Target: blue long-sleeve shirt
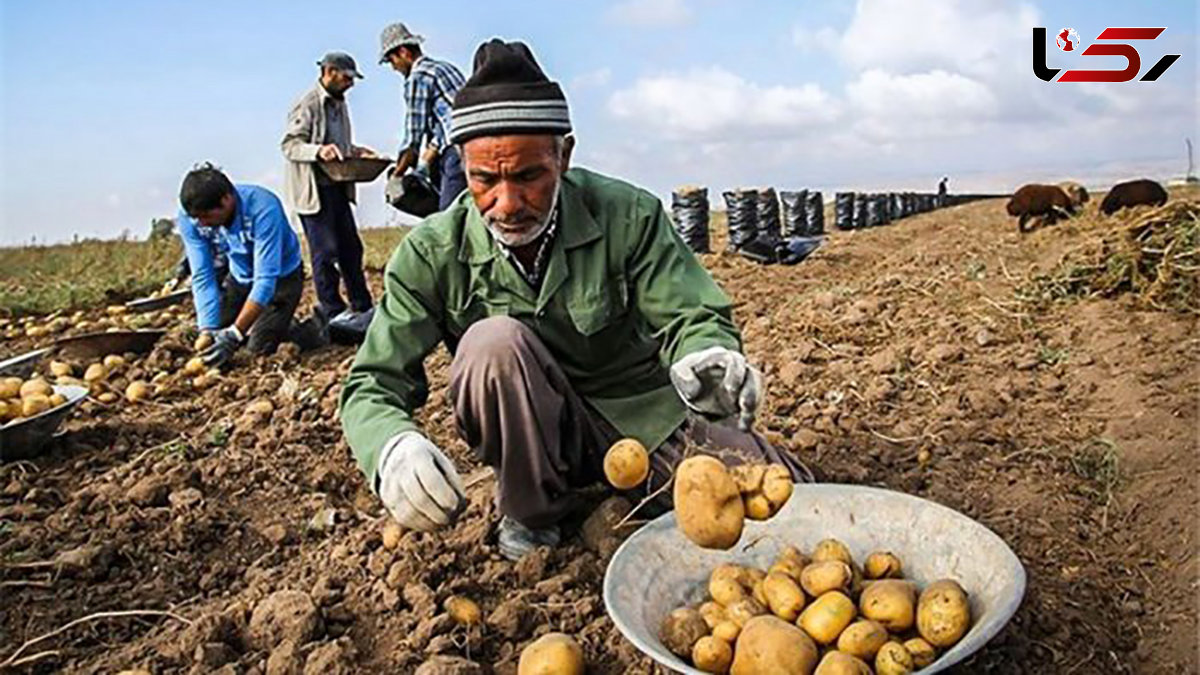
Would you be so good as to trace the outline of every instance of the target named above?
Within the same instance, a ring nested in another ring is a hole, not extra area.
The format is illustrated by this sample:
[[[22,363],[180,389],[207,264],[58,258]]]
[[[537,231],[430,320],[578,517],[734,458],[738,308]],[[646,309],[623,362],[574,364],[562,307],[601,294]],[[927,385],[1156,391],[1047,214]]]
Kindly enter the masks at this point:
[[[267,189],[252,185],[235,185],[237,205],[229,227],[205,228],[181,210],[178,217],[179,229],[193,274],[192,283],[193,300],[197,311],[197,325],[202,330],[220,328],[221,306],[221,293],[214,268],[214,247],[227,251],[230,273],[237,283],[252,286],[247,299],[266,306],[273,297],[277,279],[292,273],[302,265],[299,239],[289,225],[280,200]]]

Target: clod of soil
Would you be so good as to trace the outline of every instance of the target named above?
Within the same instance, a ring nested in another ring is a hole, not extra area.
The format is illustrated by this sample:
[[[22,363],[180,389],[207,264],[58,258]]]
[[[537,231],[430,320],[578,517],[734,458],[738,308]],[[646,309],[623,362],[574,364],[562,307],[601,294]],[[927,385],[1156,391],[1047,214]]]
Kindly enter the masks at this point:
[[[286,640],[302,645],[319,637],[324,631],[323,622],[317,607],[306,593],[290,590],[284,590],[273,593],[255,607],[249,623],[249,637],[251,645],[258,649],[269,650]]]

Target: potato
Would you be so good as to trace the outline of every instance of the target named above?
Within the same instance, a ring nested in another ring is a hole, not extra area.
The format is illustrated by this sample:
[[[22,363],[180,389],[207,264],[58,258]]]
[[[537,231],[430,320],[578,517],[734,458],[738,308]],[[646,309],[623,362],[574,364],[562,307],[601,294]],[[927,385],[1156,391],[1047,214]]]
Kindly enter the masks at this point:
[[[734,481],[720,460],[709,456],[694,456],[681,462],[676,472],[673,494],[677,518],[681,531],[694,543],[702,548],[717,549],[729,549],[740,539],[744,523],[745,512],[741,496]]]
[[[774,616],[759,616],[748,622],[737,639],[730,675],[810,675],[818,662],[818,650],[812,640],[799,628]]]
[[[470,599],[463,596],[453,595],[446,599],[443,606],[453,621],[461,625],[470,626],[478,625],[482,620],[482,612],[477,603]]]
[[[872,661],[878,651],[889,639],[888,632],[882,625],[875,621],[867,619],[857,621],[848,626],[838,638],[837,647],[839,651],[867,661]]]
[[[48,410],[52,407],[48,396],[38,393],[32,393],[21,398],[21,417],[32,417]]]
[[[99,394],[96,397],[99,402],[106,404],[111,404],[116,402],[120,399],[115,392],[107,391]]]
[[[794,560],[780,557],[768,570],[768,574],[776,572],[785,574],[792,578],[794,581],[799,582],[805,566]]]
[[[218,381],[218,377],[206,372],[195,377],[192,381],[193,388],[197,390],[203,390],[213,385]]]
[[[872,552],[865,561],[863,572],[867,579],[902,578],[902,566],[899,558],[889,551]]]
[[[637,440],[630,438],[625,438],[612,445],[606,453],[603,464],[605,475],[611,485],[620,490],[627,490],[632,489],[642,484],[648,476],[650,467],[648,454],[645,447]]]
[[[711,631],[718,624],[727,619],[726,611],[722,605],[714,601],[708,601],[701,604],[698,609],[699,612]]]
[[[795,622],[806,603],[805,595],[801,588],[791,576],[781,572],[774,572],[768,574],[763,583],[763,587],[767,600],[767,605],[774,614],[786,621]]]
[[[659,637],[664,646],[675,655],[685,659],[690,658],[694,647],[697,641],[709,633],[709,628],[702,615],[695,609],[685,607],[674,610],[665,617],[659,629]]]
[[[54,393],[51,385],[43,379],[39,378],[32,378],[21,385],[19,389],[20,398],[25,398],[31,395],[39,395],[47,397]]]
[[[871,669],[866,663],[854,656],[838,651],[832,651],[825,654],[815,670],[813,675],[871,675]]]
[[[785,466],[777,464],[769,465],[764,474],[761,491],[764,497],[770,502],[772,509],[772,514],[777,513],[790,498],[793,492],[794,484],[791,474]]]
[[[562,633],[548,633],[531,643],[522,650],[518,664],[518,675],[583,675],[585,671],[582,647],[570,636]]]
[[[916,608],[914,583],[904,580],[887,579],[874,581],[863,592],[860,598],[859,605],[863,616],[878,622],[891,632],[898,633],[907,630],[913,626]]]
[[[912,638],[903,643],[904,648],[909,652],[912,657],[915,667],[919,669],[931,665],[937,658],[936,649],[928,642],[921,638]]]
[[[107,314],[111,316],[117,316],[126,314],[128,311],[128,307],[121,305],[113,305],[107,307],[106,310]]]
[[[63,405],[67,403],[67,399],[63,394],[55,393],[48,397],[51,407],[54,408]]]
[[[746,517],[752,520],[761,521],[769,519],[773,514],[771,505],[765,496],[757,492],[747,493],[743,495],[744,509]]]
[[[798,565],[802,568],[810,564],[811,560],[795,546],[787,546],[778,555],[777,560],[786,560],[791,561]]]
[[[19,398],[23,381],[19,377],[5,377],[0,380],[0,399]]]
[[[117,354],[111,354],[106,356],[105,356],[102,362],[105,367],[111,370],[127,365],[126,359],[122,356]]]
[[[764,464],[741,464],[729,468],[729,473],[737,485],[738,489],[742,494],[746,494],[760,491],[766,468]]]
[[[729,642],[710,636],[706,636],[697,641],[693,648],[692,657],[692,663],[698,669],[705,672],[723,674],[728,672],[733,659],[733,649]]]
[[[94,363],[89,365],[84,374],[84,380],[89,383],[100,382],[106,379],[108,375],[108,369],[101,363]]]
[[[768,600],[765,588],[765,576],[754,583],[751,589],[753,598],[763,606],[768,608]]]
[[[201,352],[209,348],[214,343],[214,339],[211,333],[207,332],[202,332],[196,339],[193,344],[194,351]]]
[[[875,658],[875,675],[907,675],[913,672],[915,665],[911,655],[899,642],[891,641],[884,644],[880,649]]]
[[[769,613],[767,608],[755,599],[751,597],[746,597],[726,607],[726,612],[728,619],[739,626],[744,627],[752,618]]]
[[[70,376],[73,371],[72,365],[68,363],[60,361],[51,361],[49,365],[49,370],[53,376],[58,377]]]
[[[387,550],[394,550],[398,547],[404,532],[400,525],[394,521],[389,519],[387,523],[385,524],[381,534],[381,540],[383,547]]]
[[[854,619],[856,614],[853,601],[840,591],[829,591],[816,599],[802,612],[798,620],[799,626],[818,643],[825,645],[834,643],[843,631]]]
[[[935,647],[947,648],[956,643],[967,631],[971,624],[970,606],[966,592],[957,582],[947,579],[937,581],[930,585],[921,593],[917,611],[917,623],[918,631],[922,637]]]
[[[819,562],[815,562],[805,567],[801,574],[800,583],[803,589],[812,597],[816,597],[833,590],[849,591],[852,579],[852,570],[846,563],[836,560],[827,560]]]
[[[766,573],[760,569],[750,566],[740,566],[741,574],[741,579],[744,586],[751,588],[765,579]]]
[[[710,575],[709,588],[709,593],[714,601],[726,607],[747,596],[748,591],[743,582],[745,575],[743,568],[738,565],[726,563],[716,567]]]
[[[195,357],[187,361],[183,369],[184,374],[190,376],[200,375],[206,370],[206,366],[202,358],[198,357]]]
[[[837,539],[829,538],[818,543],[813,552],[812,557],[812,562],[820,562],[832,560],[840,561],[849,565],[853,565],[853,559],[848,547]]]
[[[134,403],[149,400],[153,394],[153,389],[149,384],[140,380],[129,383],[125,391],[125,397],[129,402]]]
[[[712,628],[712,636],[723,640],[732,644],[736,641],[742,629],[742,627],[734,621],[726,619]]]

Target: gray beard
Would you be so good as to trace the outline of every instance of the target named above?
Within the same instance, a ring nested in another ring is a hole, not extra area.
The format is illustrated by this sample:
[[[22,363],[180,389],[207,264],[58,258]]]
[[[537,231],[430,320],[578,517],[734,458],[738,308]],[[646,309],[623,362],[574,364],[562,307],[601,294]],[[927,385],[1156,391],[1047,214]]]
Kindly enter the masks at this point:
[[[515,236],[502,232],[495,228],[491,219],[485,219],[488,231],[497,242],[507,248],[519,248],[531,244],[544,234],[554,217],[558,199],[560,185],[556,185],[553,200],[547,213],[538,225],[522,235]]]

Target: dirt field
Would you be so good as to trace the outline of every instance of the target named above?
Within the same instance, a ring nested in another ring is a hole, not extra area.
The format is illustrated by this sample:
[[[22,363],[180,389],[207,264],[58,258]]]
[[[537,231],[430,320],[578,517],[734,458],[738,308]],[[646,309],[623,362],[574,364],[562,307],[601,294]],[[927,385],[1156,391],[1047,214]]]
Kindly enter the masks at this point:
[[[1029,588],[1023,607],[1005,632],[958,673],[1197,673],[1198,360],[1195,316],[1148,309],[1130,296],[1033,304],[1017,301],[1018,291],[1077,244],[1115,226],[1091,216],[1021,236],[999,201],[985,201],[914,217],[889,227],[834,235],[820,252],[800,266],[766,268],[725,253],[703,259],[734,300],[751,360],[762,365],[770,389],[760,422],[771,439],[797,454],[822,480],[879,485],[936,500],[983,522],[1010,543],[1028,568]],[[0,466],[0,664],[27,641],[93,612],[151,610],[173,614],[91,620],[21,651],[36,660],[16,670],[108,673],[135,667],[153,672],[298,673],[412,672],[433,655],[468,658],[483,669],[448,660],[422,673],[515,673],[515,656],[531,638],[550,629],[570,632],[584,644],[592,673],[658,673],[621,639],[604,613],[600,589],[611,540],[573,537],[564,547],[508,564],[496,553],[491,479],[455,437],[444,394],[448,357],[439,352],[428,365],[435,392],[420,418],[433,439],[452,453],[470,484],[471,508],[450,532],[382,537],[387,520],[354,466],[335,417],[335,403],[352,350],[333,348],[301,357],[288,353],[241,367],[198,395],[180,385],[141,405],[87,403],[48,457]],[[453,628],[439,606],[453,592],[477,599],[489,619],[482,631]],[[185,338],[168,337],[150,358],[117,375],[118,382],[182,363],[190,353]],[[23,337],[0,343],[0,357],[26,352],[37,341]],[[273,412],[248,412],[257,400],[271,400]]]

